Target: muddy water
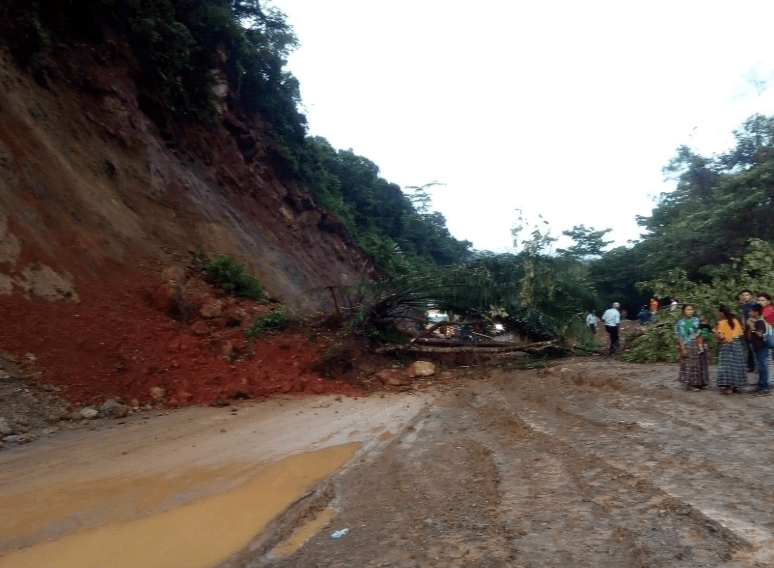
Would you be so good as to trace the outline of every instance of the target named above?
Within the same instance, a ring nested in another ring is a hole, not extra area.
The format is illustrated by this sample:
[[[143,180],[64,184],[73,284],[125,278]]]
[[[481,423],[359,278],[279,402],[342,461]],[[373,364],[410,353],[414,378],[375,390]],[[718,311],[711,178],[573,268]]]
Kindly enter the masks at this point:
[[[320,514],[309,521],[293,533],[289,539],[273,550],[273,555],[277,558],[283,558],[294,553],[312,536],[331,521],[335,515],[334,509],[325,509]]]
[[[22,550],[6,551],[0,559],[3,568],[39,568],[45,566],[56,566],[60,568],[96,568],[109,565],[113,568],[135,568],[141,566],[152,566],[158,568],[207,568],[217,564],[245,547],[268,522],[311,487],[343,465],[353,456],[360,444],[352,443],[287,457],[261,470],[246,483],[223,493],[200,498],[162,513],[71,534],[54,541],[38,544]],[[59,502],[58,506],[65,510],[77,506]],[[27,523],[35,524],[35,519],[26,519]]]

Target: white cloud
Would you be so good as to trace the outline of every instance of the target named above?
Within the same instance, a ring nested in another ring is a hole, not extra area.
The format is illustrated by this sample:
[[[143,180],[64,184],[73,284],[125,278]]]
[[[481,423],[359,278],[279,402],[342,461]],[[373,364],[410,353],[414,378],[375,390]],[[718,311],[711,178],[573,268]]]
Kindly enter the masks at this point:
[[[641,4],[616,2],[538,2],[482,0],[475,4],[430,0],[367,2],[360,0],[276,0],[272,3],[286,12],[302,46],[290,59],[290,70],[299,78],[312,134],[325,136],[335,147],[352,149],[380,166],[383,177],[402,186],[420,185],[436,179],[447,185],[435,191],[435,206],[446,216],[451,233],[481,249],[502,250],[512,244],[509,230],[519,207],[550,220],[554,235],[581,223],[601,229],[611,226],[618,245],[639,235],[634,215],[648,215],[654,203],[647,197],[670,189],[660,172],[680,144],[689,144],[704,154],[723,151],[733,143],[732,130],[753,113],[773,114],[774,88],[760,94],[748,81],[749,77],[772,78],[774,67],[768,28],[774,14],[774,3],[748,2],[734,6],[690,1]]]

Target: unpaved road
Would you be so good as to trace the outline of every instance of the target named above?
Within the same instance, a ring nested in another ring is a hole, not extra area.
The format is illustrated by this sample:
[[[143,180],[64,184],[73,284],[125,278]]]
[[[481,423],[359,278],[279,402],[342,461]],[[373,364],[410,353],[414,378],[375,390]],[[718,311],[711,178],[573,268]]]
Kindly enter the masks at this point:
[[[594,358],[562,362],[567,371],[541,375],[533,371],[486,372],[437,393],[337,401],[327,398],[245,407],[234,416],[220,409],[190,409],[148,421],[152,424],[74,438],[0,454],[1,497],[31,487],[62,486],[68,470],[99,477],[109,463],[113,475],[123,475],[127,467],[139,478],[152,462],[160,472],[185,464],[206,467],[213,480],[199,475],[180,501],[197,502],[204,495],[235,489],[247,474],[232,466],[232,477],[219,474],[216,466],[272,461],[295,452],[359,441],[360,447],[341,469],[305,490],[248,545],[218,566],[227,567],[423,567],[427,566],[512,567],[774,566],[774,498],[771,494],[774,414],[774,399],[680,390],[675,382],[675,365],[635,366]],[[96,525],[118,522],[93,502],[86,512],[70,513]],[[310,524],[312,536],[298,549],[284,545]],[[140,514],[152,517],[163,509],[179,507],[178,501],[168,499]],[[39,473],[27,479],[29,463],[40,465]],[[171,456],[162,449],[195,445]],[[80,456],[77,467],[64,459],[68,452]],[[48,532],[78,530],[51,523]],[[333,530],[350,529],[341,539],[331,539]],[[297,436],[282,437],[279,433],[295,431]],[[146,566],[168,566],[152,560]]]

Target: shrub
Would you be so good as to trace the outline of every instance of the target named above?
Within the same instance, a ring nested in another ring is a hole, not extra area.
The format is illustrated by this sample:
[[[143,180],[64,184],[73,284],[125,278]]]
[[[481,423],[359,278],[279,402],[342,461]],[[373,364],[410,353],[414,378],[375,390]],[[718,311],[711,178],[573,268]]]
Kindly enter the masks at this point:
[[[259,317],[253,325],[246,332],[249,337],[251,337],[262,334],[277,331],[288,325],[289,321],[285,311],[282,307],[279,307],[271,312],[270,312]]]
[[[236,262],[231,256],[221,255],[209,261],[205,265],[205,270],[213,280],[225,290],[237,296],[252,298],[258,300],[264,299],[265,295],[263,287],[258,278],[248,273],[244,265]]]

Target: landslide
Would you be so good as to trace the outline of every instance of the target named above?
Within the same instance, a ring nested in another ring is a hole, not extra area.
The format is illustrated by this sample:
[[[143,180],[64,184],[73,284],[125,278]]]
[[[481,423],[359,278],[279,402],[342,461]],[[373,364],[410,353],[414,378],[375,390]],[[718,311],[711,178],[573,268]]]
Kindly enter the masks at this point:
[[[109,396],[141,405],[159,402],[150,396],[150,387],[164,388],[167,404],[207,403],[230,397],[266,396],[274,392],[350,392],[353,388],[324,380],[309,367],[327,345],[299,333],[249,342],[244,332],[252,317],[271,310],[275,304],[238,301],[207,283],[194,257],[229,254],[260,279],[272,301],[282,303],[293,316],[310,316],[333,308],[325,287],[352,283],[364,277],[366,261],[335,217],[318,209],[306,187],[294,177],[268,124],[259,115],[243,112],[239,98],[214,59],[216,122],[207,128],[181,124],[170,139],[143,110],[137,80],[140,70],[130,48],[120,37],[105,34],[104,41],[54,40],[49,57],[24,70],[6,47],[0,46],[0,314],[0,348],[39,384],[56,386],[74,408],[103,402]],[[161,275],[165,270],[183,274],[173,286]]]

